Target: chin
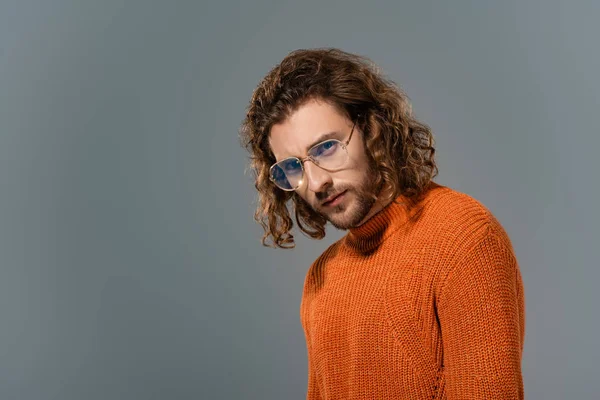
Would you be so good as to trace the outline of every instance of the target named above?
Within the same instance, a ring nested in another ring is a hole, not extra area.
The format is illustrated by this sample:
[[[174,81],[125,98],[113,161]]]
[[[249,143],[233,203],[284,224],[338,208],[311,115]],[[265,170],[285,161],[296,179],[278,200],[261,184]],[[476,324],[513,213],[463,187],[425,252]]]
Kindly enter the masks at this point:
[[[337,208],[328,214],[324,214],[328,221],[335,227],[339,229],[344,229],[344,230],[352,228],[358,225],[362,220],[365,216],[358,213],[361,210],[353,210],[351,206],[340,205],[339,210]]]
[[[340,210],[336,213],[332,213],[332,218],[327,218],[334,226],[340,229],[348,229],[359,226],[369,214],[375,202],[374,200],[370,200],[367,196],[359,196],[350,200],[353,200],[340,205]]]
[[[347,219],[343,220],[337,220],[329,219],[329,221],[335,228],[343,230],[347,230],[352,228],[358,225],[358,223],[354,223],[354,221],[351,221]]]

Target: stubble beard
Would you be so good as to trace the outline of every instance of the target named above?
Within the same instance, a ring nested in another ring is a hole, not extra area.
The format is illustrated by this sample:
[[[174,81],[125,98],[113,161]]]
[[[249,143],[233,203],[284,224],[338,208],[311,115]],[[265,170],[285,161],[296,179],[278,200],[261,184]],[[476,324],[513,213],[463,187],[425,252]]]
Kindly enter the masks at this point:
[[[376,200],[372,194],[378,194],[380,188],[376,187],[375,183],[376,179],[376,171],[374,167],[370,166],[359,185],[342,190],[347,190],[345,196],[352,194],[355,196],[346,204],[341,204],[334,207],[330,212],[326,213],[315,210],[336,228],[342,230],[346,230],[355,227],[365,218],[372,208]]]

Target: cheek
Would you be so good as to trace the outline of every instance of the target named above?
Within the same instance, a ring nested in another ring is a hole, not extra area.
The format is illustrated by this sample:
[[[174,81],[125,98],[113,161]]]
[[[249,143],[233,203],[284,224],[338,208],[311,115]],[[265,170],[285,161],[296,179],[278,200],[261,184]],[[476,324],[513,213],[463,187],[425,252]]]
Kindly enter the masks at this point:
[[[368,169],[369,160],[366,153],[364,148],[359,147],[351,150],[351,155],[348,160],[348,169],[355,170],[361,172]]]
[[[363,153],[350,159],[347,169],[339,171],[339,179],[349,183],[358,183],[362,181],[367,178],[369,168],[367,156]]]
[[[313,199],[309,197],[309,194],[307,190],[305,189],[301,190],[297,190],[296,193],[303,201],[310,205],[312,205],[314,201]]]
[[[361,169],[354,167],[355,168],[340,171],[335,175],[333,177],[333,186],[336,190],[346,188],[353,188],[355,189],[364,185],[364,183],[367,178],[366,172]]]

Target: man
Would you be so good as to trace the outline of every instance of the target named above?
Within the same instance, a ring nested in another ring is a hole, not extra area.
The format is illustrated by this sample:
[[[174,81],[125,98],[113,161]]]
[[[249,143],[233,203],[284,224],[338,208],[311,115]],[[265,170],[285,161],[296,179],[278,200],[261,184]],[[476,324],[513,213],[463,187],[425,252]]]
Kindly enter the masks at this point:
[[[314,261],[306,276],[300,309],[308,355],[308,399],[520,399],[524,397],[521,363],[525,332],[524,293],[520,270],[510,240],[500,223],[483,204],[469,196],[432,181],[437,174],[431,129],[413,117],[407,97],[366,58],[336,49],[294,50],[267,74],[254,92],[241,129],[241,139],[250,152],[260,202],[254,218],[264,227],[263,245],[270,237],[275,247],[293,248],[291,206],[298,228],[315,239],[324,238],[326,222],[349,232]]]

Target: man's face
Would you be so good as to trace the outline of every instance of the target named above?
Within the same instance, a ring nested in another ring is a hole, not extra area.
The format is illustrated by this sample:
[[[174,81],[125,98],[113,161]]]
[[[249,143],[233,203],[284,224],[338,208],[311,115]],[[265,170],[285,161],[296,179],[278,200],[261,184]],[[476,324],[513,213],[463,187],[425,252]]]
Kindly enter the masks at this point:
[[[310,159],[304,162],[304,179],[302,184],[296,191],[315,211],[323,216],[338,229],[347,229],[361,224],[375,203],[368,195],[376,192],[374,185],[375,172],[369,163],[365,150],[362,131],[356,126],[350,142],[347,147],[348,158],[345,164],[334,171],[325,170],[316,165]],[[338,112],[334,106],[322,100],[310,100],[302,105],[283,123],[272,125],[269,142],[277,161],[294,156],[300,158],[305,158],[310,147],[324,140],[323,135],[332,132],[337,132],[331,137],[345,143],[350,135],[353,122]],[[338,196],[329,202],[334,196]]]

